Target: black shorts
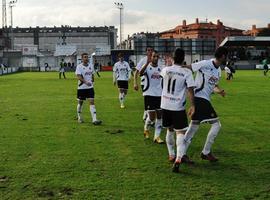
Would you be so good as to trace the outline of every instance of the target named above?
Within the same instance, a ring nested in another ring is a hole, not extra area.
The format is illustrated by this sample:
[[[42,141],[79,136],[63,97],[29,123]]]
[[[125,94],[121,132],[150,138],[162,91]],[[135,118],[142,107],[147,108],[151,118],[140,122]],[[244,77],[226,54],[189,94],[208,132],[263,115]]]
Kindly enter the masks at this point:
[[[162,111],[162,115],[163,127],[168,128],[172,128],[177,131],[177,130],[179,131],[186,130],[188,127],[188,122],[187,115],[185,110],[181,111],[172,111],[163,109]]]
[[[95,95],[94,88],[89,88],[91,89],[78,89],[77,92],[77,99],[80,100],[85,100],[91,98],[89,99],[94,99]]]
[[[195,112],[193,116],[192,115],[192,120],[195,120],[201,122],[210,122],[218,119],[218,117],[214,109],[209,101],[203,98],[195,97],[194,102],[195,100]]]
[[[120,89],[128,89],[128,81],[117,81],[118,87]]]
[[[145,110],[153,111],[157,110],[161,110],[160,106],[161,104],[161,97],[149,96],[144,96],[144,100]]]

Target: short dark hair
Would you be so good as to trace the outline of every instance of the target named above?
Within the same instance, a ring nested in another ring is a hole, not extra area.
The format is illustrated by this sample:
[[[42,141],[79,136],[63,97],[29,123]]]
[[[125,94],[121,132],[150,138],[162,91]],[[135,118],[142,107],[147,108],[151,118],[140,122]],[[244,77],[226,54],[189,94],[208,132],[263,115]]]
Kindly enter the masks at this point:
[[[174,56],[173,56],[175,64],[182,64],[185,58],[185,51],[183,49],[179,48],[177,48],[174,53]]]
[[[151,48],[153,51],[154,49],[152,46],[148,45],[147,45],[145,50],[146,52],[148,48]]]
[[[215,58],[219,59],[220,58],[224,55],[226,58],[228,54],[228,49],[225,47],[220,47],[216,49],[215,54]]]
[[[153,53],[159,54],[158,53],[158,51],[157,50],[153,50],[152,54]]]
[[[82,53],[81,56],[82,57],[86,55],[88,56],[88,53]]]
[[[123,57],[123,53],[118,53],[118,58]]]

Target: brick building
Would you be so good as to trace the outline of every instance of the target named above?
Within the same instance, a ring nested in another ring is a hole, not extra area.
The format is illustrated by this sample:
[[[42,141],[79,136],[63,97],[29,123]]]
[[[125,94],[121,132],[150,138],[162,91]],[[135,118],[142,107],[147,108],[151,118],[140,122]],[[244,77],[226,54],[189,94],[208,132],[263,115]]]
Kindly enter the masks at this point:
[[[270,22],[267,27],[257,28],[257,26],[256,25],[252,25],[252,29],[244,32],[244,35],[256,37],[257,36],[270,36]]]
[[[210,22],[204,21],[206,22],[200,22],[198,18],[197,18],[195,22],[191,24],[187,24],[186,20],[183,20],[182,25],[179,25],[173,29],[167,31],[161,32],[161,38],[173,38],[194,39],[214,39],[216,42],[216,46],[220,46],[219,45],[226,37],[231,36],[242,36],[243,34],[243,30],[226,26],[224,26],[222,22],[219,20],[217,20],[217,24]]]

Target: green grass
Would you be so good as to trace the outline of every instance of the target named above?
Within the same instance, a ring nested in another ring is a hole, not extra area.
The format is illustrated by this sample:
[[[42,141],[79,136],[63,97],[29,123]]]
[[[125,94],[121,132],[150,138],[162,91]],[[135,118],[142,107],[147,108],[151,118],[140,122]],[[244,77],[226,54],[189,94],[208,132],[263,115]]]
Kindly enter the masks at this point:
[[[167,159],[167,150],[165,145],[158,145],[143,139],[143,125],[142,121],[143,101],[141,94],[130,89],[127,99],[125,110],[120,110],[119,106],[117,89],[112,85],[111,73],[101,73],[102,78],[96,78],[96,105],[98,117],[105,123],[100,127],[96,127],[89,123],[78,124],[76,120],[76,81],[73,73],[67,73],[68,80],[58,80],[58,73],[20,73],[0,77],[0,199],[174,199],[270,199],[270,121],[270,77],[262,77],[262,71],[238,71],[233,82],[222,81],[221,85],[228,94],[226,98],[213,95],[213,104],[221,119],[222,129],[213,147],[213,151],[220,159],[219,163],[213,164],[200,160],[199,156],[210,125],[202,125],[192,143],[189,154],[196,163],[194,167],[182,166],[180,174],[173,174]],[[90,123],[89,106],[84,104],[83,113],[85,120]],[[119,129],[124,131],[122,133],[110,134]],[[165,130],[161,135],[164,139]]]

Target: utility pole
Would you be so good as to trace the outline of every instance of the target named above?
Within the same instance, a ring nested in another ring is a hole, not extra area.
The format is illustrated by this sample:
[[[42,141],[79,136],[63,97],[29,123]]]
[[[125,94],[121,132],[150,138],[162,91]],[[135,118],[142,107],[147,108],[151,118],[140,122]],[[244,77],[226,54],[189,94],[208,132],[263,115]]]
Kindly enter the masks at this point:
[[[122,46],[122,44],[123,40],[122,42],[123,36],[123,11],[124,7],[123,3],[116,2],[114,3],[119,10],[120,12],[120,49]]]

